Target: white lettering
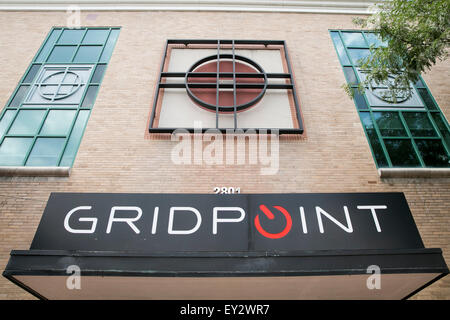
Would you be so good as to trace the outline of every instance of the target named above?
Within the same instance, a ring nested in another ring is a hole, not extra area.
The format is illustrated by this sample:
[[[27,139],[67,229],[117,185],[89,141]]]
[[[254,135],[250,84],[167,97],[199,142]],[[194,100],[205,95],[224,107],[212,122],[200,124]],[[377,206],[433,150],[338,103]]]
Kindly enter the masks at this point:
[[[200,212],[196,209],[192,207],[171,207],[170,210],[169,216],[168,233],[171,234],[191,234],[197,231],[199,228],[201,224],[202,220]],[[196,215],[197,221],[196,225],[192,229],[188,230],[173,230],[173,224],[175,211],[190,211],[194,213]]]
[[[346,232],[351,233],[353,232],[353,230],[348,210],[347,206],[343,206],[347,223],[347,227],[341,223],[329,214],[322,209],[320,207],[316,206],[316,212],[319,225],[319,227],[320,233],[324,233],[323,223],[322,220],[321,215],[323,215],[333,222]]]
[[[114,222],[126,222],[136,234],[140,233],[139,229],[132,223],[138,220],[139,220],[142,215],[142,211],[141,208],[137,207],[130,206],[130,207],[126,206],[122,207],[123,206],[113,206],[111,210],[110,214],[106,233],[109,234],[111,231],[113,221]],[[118,211],[135,211],[139,214],[136,217],[132,218],[115,218],[115,212]]]
[[[387,206],[385,205],[370,205],[366,206],[357,206],[358,209],[366,209],[371,210],[372,215],[376,228],[377,232],[381,232],[381,230],[378,219],[376,213],[375,209],[387,209]]]
[[[217,223],[220,222],[229,222],[227,223],[236,222],[241,222],[245,217],[245,212],[242,208],[238,207],[214,207],[213,212],[213,234],[217,234]],[[236,211],[240,212],[240,217],[238,218],[218,218],[218,212],[221,211]]]
[[[69,220],[72,214],[77,211],[82,210],[89,210],[93,207],[89,206],[79,206],[69,211],[66,216],[64,220],[64,226],[67,231],[71,233],[88,233],[86,234],[94,233],[96,228],[98,218],[79,218],[79,221],[85,221],[92,222],[91,228],[89,230],[83,229],[74,229],[69,226]]]

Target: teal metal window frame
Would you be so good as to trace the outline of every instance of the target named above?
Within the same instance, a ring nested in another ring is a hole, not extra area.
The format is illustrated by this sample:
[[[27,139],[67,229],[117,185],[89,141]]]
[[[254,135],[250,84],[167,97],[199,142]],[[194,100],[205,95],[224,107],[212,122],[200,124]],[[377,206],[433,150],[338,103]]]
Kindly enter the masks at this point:
[[[365,93],[361,94],[355,91],[354,103],[356,107],[377,168],[407,168],[411,167],[434,168],[446,168],[450,167],[450,163],[446,166],[427,166],[415,141],[422,140],[433,140],[440,141],[448,159],[450,159],[450,127],[448,122],[438,105],[421,75],[419,80],[414,86],[418,96],[425,107],[421,108],[404,106],[380,107],[372,107]],[[330,29],[329,33],[346,79],[347,83],[351,84],[351,87],[356,89],[360,79],[356,68],[358,67],[357,63],[353,61],[347,49],[369,49],[376,46],[370,44],[367,38],[367,34],[374,33],[364,30],[352,30]],[[407,165],[394,165],[384,142],[388,140],[409,140],[419,165],[415,166]],[[380,112],[389,112],[396,113],[399,117],[406,133],[404,136],[383,136],[375,118],[374,114]],[[430,122],[435,133],[433,137],[427,136],[414,136],[411,132],[404,115],[409,112],[418,112],[426,114],[426,118]],[[341,33],[361,33],[365,42],[365,46],[347,46]],[[366,115],[370,116],[371,124],[375,130],[376,138],[381,149],[382,153],[381,155],[376,151],[363,119]],[[350,67],[357,82],[353,83],[346,72]],[[440,120],[444,127],[442,130],[436,122],[435,117]],[[334,38],[337,34],[338,42],[336,42]],[[444,133],[448,135],[447,138],[443,136]],[[424,97],[428,97],[427,101]],[[341,50],[342,54],[338,51]]]
[[[73,29],[63,27],[52,27],[32,61],[21,78],[16,88],[8,100],[0,115],[0,125],[3,120],[7,121],[6,125],[0,135],[0,149],[6,138],[29,138],[33,139],[21,164],[16,166],[26,166],[34,147],[39,139],[46,138],[65,139],[63,148],[57,156],[57,165],[44,165],[45,166],[59,166],[72,167],[93,107],[119,35],[121,27],[84,27]],[[90,65],[91,69],[89,78],[84,85],[82,96],[78,103],[72,103],[53,101],[47,106],[42,103],[24,102],[33,87],[37,76],[43,71],[44,67],[49,67],[53,65],[71,67]],[[65,135],[41,134],[43,126],[51,111],[57,110],[76,111],[74,116]],[[21,110],[41,110],[45,112],[34,134],[11,134],[10,131]],[[57,47],[68,47],[73,46],[75,49],[69,61],[57,60],[48,63],[49,58]],[[93,47],[102,47],[96,60],[84,61],[75,61],[80,48]],[[102,43],[83,43],[89,30],[107,30],[107,34]],[[76,43],[58,43],[66,30],[76,30],[83,33]],[[63,162],[66,151],[72,137],[76,133],[80,134],[73,148],[73,152],[67,155],[67,159]],[[77,128],[78,132],[73,132],[78,120],[83,121],[81,129]],[[5,120],[5,116],[10,111],[14,112],[12,118]],[[97,68],[102,69],[100,77],[98,77]],[[21,98],[17,101],[16,96],[19,92]],[[30,70],[33,74],[30,78]],[[94,83],[94,75],[97,79]],[[38,105],[34,108],[33,104]]]

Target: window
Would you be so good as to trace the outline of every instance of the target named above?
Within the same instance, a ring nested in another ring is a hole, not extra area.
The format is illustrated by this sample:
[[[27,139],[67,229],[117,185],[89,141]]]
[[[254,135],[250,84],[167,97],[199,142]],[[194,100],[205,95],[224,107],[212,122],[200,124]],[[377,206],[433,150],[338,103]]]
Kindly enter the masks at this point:
[[[416,84],[412,84],[413,91],[411,96],[398,96],[395,104],[383,95],[387,87],[374,84],[362,94],[355,92],[354,101],[357,109],[378,168],[401,167],[435,167],[446,168],[450,167],[450,128],[448,123],[431,94],[423,79],[421,78]],[[360,59],[367,57],[371,45],[376,47],[385,45],[376,34],[362,31],[354,31],[332,30],[330,34],[348,83],[355,87],[365,79],[365,74],[359,67]]]
[[[303,127],[295,85],[285,42],[277,40],[190,40],[172,39],[167,41],[153,105],[149,129],[149,133],[170,133],[178,128],[193,132],[200,130],[216,129],[225,132],[239,129],[246,130],[251,129],[259,132],[276,129],[281,134],[303,134]]]
[[[67,167],[72,165],[106,68],[119,33],[119,28],[85,28],[77,29],[53,28],[16,89],[0,116],[0,166],[62,166]]]

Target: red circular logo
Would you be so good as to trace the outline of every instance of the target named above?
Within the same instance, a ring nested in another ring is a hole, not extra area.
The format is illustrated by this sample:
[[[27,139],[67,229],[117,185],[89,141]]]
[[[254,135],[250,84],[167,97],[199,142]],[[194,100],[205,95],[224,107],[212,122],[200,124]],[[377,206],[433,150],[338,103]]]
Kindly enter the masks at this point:
[[[261,225],[260,222],[259,215],[256,215],[254,221],[256,229],[261,233],[264,237],[272,239],[279,239],[287,235],[289,232],[292,226],[292,221],[291,216],[287,210],[280,206],[273,206],[273,207],[281,212],[285,217],[286,221],[286,225],[284,229],[284,230],[279,233],[270,233],[264,230]],[[263,213],[271,220],[275,218],[274,214],[264,205],[260,205],[260,208]]]
[[[194,103],[208,111],[223,113],[231,113],[244,111],[253,106],[261,100],[267,88],[267,76],[262,67],[252,60],[243,56],[227,54],[220,54],[206,57],[198,61],[190,67],[185,77],[185,84],[187,93]]]

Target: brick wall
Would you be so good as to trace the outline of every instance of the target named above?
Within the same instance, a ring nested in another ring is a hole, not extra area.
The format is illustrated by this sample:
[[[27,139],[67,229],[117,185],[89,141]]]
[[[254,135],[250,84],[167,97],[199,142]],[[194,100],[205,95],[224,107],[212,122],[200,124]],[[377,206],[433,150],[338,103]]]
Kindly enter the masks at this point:
[[[450,179],[396,179],[380,180],[354,104],[340,87],[345,80],[327,29],[354,28],[349,15],[337,15],[263,13],[153,12],[82,12],[82,26],[123,26],[94,107],[70,177],[66,178],[0,177],[0,269],[4,269],[12,249],[28,249],[51,191],[69,192],[212,193],[214,186],[229,186],[240,187],[242,193],[289,192],[382,192],[401,191],[405,194],[426,247],[442,247],[446,261],[450,265],[450,234],[449,227]],[[259,175],[260,166],[174,166],[170,160],[170,153],[175,143],[167,140],[150,140],[144,138],[163,48],[167,38],[208,38],[285,39],[287,43],[296,78],[307,139],[282,141],[280,145],[280,169],[277,175]],[[0,67],[1,72],[0,107],[4,105],[52,26],[66,25],[66,14],[62,12],[0,12]],[[445,115],[450,119],[449,63],[439,63],[424,78]],[[450,278],[446,277],[424,290],[413,299],[450,299]],[[0,278],[0,299],[29,299],[33,297],[4,278]]]

